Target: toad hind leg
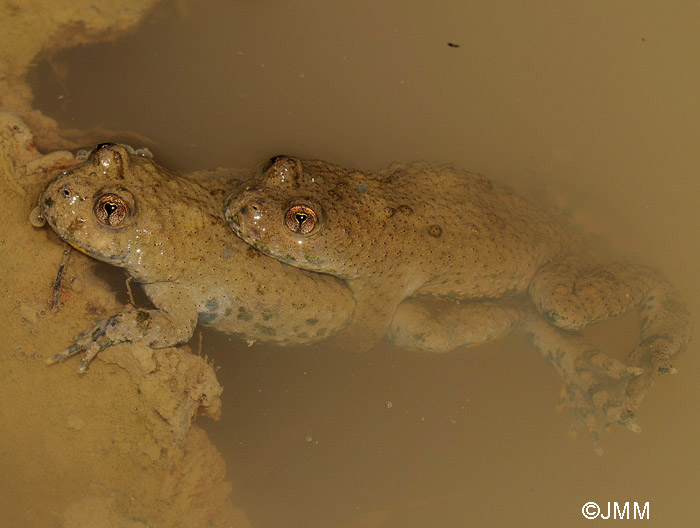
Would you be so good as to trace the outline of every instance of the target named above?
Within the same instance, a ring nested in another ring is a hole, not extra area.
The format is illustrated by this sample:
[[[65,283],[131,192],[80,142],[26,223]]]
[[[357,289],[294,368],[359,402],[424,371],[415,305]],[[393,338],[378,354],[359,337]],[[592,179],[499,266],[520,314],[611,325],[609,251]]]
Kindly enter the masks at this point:
[[[134,342],[143,341],[149,346],[155,348],[161,348],[174,345],[188,341],[192,336],[196,323],[196,317],[183,313],[171,313],[160,310],[151,310],[138,309],[121,312],[106,319],[99,321],[92,327],[78,335],[75,342],[71,346],[49,358],[46,364],[55,364],[79,353],[83,353],[77,372],[82,373],[86,371],[91,360],[102,350],[110,346],[125,342]]]
[[[575,330],[604,319],[621,315],[632,309],[638,309],[642,318],[639,345],[628,355],[627,362],[643,370],[642,374],[630,382],[627,389],[626,408],[629,412],[634,412],[659,375],[676,372],[671,363],[685,348],[690,339],[692,324],[689,315],[676,290],[652,269],[631,264],[617,263],[592,268],[578,259],[564,259],[549,264],[540,269],[533,280],[529,292],[535,306],[556,326],[570,330]]]
[[[508,334],[519,324],[528,311],[521,299],[513,299],[497,301],[471,301],[458,304],[446,300],[414,297],[403,301],[397,309],[386,337],[396,346],[436,353],[448,352],[460,346],[478,345]]]
[[[571,415],[571,432],[575,434],[578,428],[585,427],[595,446],[596,454],[602,454],[600,443],[601,424],[607,429],[612,422],[622,425],[635,433],[641,430],[627,404],[627,393],[629,384],[634,382],[642,373],[642,368],[628,366],[605,355],[590,344],[578,333],[567,332],[554,327],[534,313],[522,325],[523,330],[530,335],[536,347],[542,356],[550,362],[560,375],[564,383],[566,399]]]
[[[639,310],[642,317],[640,343],[627,357],[627,363],[643,368],[643,374],[629,383],[627,390],[627,406],[631,411],[635,411],[648,391],[654,384],[657,378],[665,374],[674,374],[676,370],[671,363],[687,346],[692,332],[692,320],[676,289],[667,282],[661,280],[645,297]]]
[[[566,258],[549,263],[538,270],[533,279],[529,289],[529,294],[533,302],[540,312],[556,326],[568,330],[577,330],[601,320],[621,315],[636,307],[640,306],[644,298],[659,281],[659,275],[651,268],[624,263],[615,263],[603,266],[592,267],[579,258]]]
[[[580,334],[559,329],[553,326],[521,299],[461,303],[412,297],[399,306],[387,336],[397,345],[432,352],[446,352],[454,348],[482,343],[505,335],[516,329],[525,331],[532,339],[539,353],[552,364],[562,378],[566,393],[566,401],[571,413],[571,431],[575,432],[577,428],[586,428],[598,454],[602,453],[600,442],[600,430],[612,423],[618,423],[635,432],[640,430],[626,401],[630,386],[642,373],[642,368],[628,365],[608,357],[585,340]]]

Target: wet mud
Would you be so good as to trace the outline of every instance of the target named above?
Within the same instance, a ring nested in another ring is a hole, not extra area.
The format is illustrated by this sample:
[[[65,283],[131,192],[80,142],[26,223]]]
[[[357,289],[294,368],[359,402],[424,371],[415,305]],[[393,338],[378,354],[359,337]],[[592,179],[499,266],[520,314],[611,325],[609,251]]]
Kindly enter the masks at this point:
[[[51,230],[34,228],[28,219],[36,197],[49,178],[76,162],[71,152],[57,150],[44,157],[39,150],[71,145],[73,141],[50,120],[31,108],[32,95],[24,79],[29,63],[62,47],[112,38],[134,27],[153,6],[153,1],[133,1],[116,4],[105,2],[6,2],[0,8],[3,27],[0,63],[0,211],[0,327],[4,329],[0,349],[0,467],[5,478],[0,482],[0,505],[4,526],[237,526],[250,526],[244,514],[233,506],[232,491],[223,459],[194,420],[219,418],[221,389],[210,362],[185,347],[154,350],[142,345],[123,344],[106,350],[84,376],[76,373],[74,364],[46,366],[46,358],[66,347],[93,320],[118,311],[120,306],[111,287],[94,274],[95,261],[74,251],[60,283],[57,309],[52,310],[51,299],[64,245]]]

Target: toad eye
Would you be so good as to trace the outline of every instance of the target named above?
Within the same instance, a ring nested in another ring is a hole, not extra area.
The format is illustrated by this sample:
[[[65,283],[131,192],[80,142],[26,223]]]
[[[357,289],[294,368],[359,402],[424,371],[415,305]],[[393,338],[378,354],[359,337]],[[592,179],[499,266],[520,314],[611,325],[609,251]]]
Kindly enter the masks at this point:
[[[315,229],[318,224],[318,217],[315,211],[311,207],[301,204],[290,207],[285,215],[285,225],[292,232],[304,235],[310,234]]]
[[[130,213],[129,205],[123,198],[113,193],[108,193],[100,197],[96,202],[94,208],[94,212],[99,222],[108,227],[116,227],[123,223]]]

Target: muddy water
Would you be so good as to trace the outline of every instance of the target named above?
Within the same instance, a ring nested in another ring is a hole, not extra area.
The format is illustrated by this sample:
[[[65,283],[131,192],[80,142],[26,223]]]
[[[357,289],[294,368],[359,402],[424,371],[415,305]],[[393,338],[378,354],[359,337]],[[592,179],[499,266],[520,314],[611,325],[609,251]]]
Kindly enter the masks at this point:
[[[700,75],[696,67],[700,47],[699,6],[685,2],[661,13],[652,2],[540,2],[522,7],[509,2],[440,2],[427,7],[418,2],[291,3],[206,1],[163,5],[137,32],[117,41],[69,50],[34,68],[35,105],[68,129],[102,129],[85,140],[103,141],[124,131],[142,136],[163,164],[182,169],[254,164],[281,152],[322,158],[367,169],[414,159],[451,162],[553,199],[613,255],[623,254],[660,268],[683,290],[692,312],[699,313],[697,179],[700,168]],[[204,424],[224,456],[241,505],[255,527],[539,525],[585,525],[580,509],[586,501],[607,502],[649,502],[652,526],[688,525],[694,517],[700,472],[699,441],[700,384],[697,339],[678,362],[679,374],[660,382],[639,410],[640,435],[616,428],[602,438],[606,456],[596,457],[588,440],[567,437],[567,416],[554,413],[560,379],[524,339],[517,337],[441,356],[430,356],[382,345],[365,356],[335,353],[323,347],[279,348],[245,344],[214,333],[203,334],[204,351],[222,368],[217,373],[224,388],[222,421]],[[630,317],[592,330],[592,337],[620,358],[632,347],[636,319]]]

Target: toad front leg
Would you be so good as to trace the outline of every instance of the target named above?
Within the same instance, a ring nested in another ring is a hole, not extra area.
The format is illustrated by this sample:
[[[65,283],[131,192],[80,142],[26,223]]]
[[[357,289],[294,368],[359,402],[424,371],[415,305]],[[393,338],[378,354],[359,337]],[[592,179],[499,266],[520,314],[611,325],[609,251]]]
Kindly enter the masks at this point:
[[[186,342],[192,337],[197,321],[196,313],[182,310],[171,312],[155,309],[134,309],[124,311],[98,322],[94,326],[83,332],[77,337],[75,343],[47,360],[48,364],[58,363],[74,355],[83,353],[78,369],[79,374],[86,371],[91,360],[101,351],[111,346],[124,342],[143,342],[153,348],[162,348]]]

